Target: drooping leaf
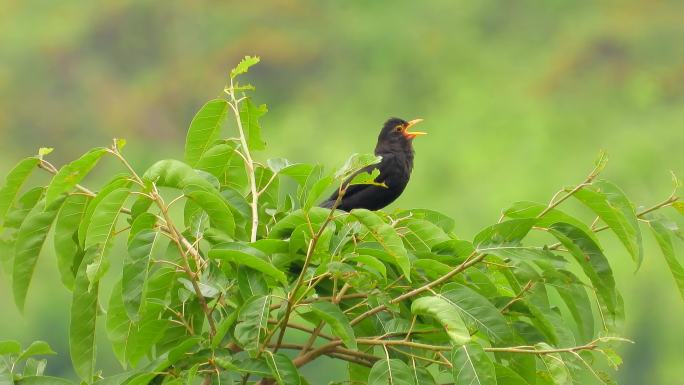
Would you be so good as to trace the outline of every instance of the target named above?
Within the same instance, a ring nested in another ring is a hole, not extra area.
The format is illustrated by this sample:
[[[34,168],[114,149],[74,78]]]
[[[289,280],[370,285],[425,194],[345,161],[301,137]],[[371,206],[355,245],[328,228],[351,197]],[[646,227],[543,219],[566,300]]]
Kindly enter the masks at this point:
[[[406,247],[416,252],[430,252],[433,247],[438,244],[449,240],[449,238],[440,227],[426,220],[420,219],[409,218],[398,223],[397,227],[397,231],[403,238],[404,243]]]
[[[105,184],[94,198],[90,202],[87,206],[85,212],[79,225],[78,234],[78,241],[82,248],[84,247],[88,229],[96,208],[100,203],[103,200],[111,193],[117,190],[129,187],[131,183],[129,176],[126,174],[118,174],[113,177]],[[151,202],[145,198],[141,198],[146,201]]]
[[[53,178],[48,187],[46,193],[46,207],[50,206],[53,202],[57,200],[61,195],[70,191],[87,175],[98,162],[103,155],[107,153],[107,149],[103,148],[94,148],[86,153],[78,159],[62,167]]]
[[[419,315],[426,315],[435,318],[444,328],[455,345],[462,345],[468,343],[471,338],[467,328],[458,310],[451,302],[440,296],[427,296],[415,299],[411,305],[411,313]]]
[[[681,296],[684,298],[684,267],[681,262],[676,258],[674,245],[671,232],[661,219],[651,217],[649,220],[649,224],[656,240],[660,248],[668,266],[672,274]]]
[[[396,218],[410,218],[426,220],[438,226],[447,234],[452,232],[456,225],[455,220],[442,213],[433,210],[425,209],[412,209],[410,210],[406,210],[400,211],[395,214]]]
[[[15,201],[22,186],[26,180],[39,163],[40,159],[36,157],[30,157],[22,160],[10,171],[6,177],[4,186],[0,190],[0,223],[4,223],[4,218],[8,211],[13,206]]]
[[[78,242],[78,231],[79,225],[82,221],[91,198],[86,195],[80,194],[76,194],[68,197],[64,203],[59,213],[55,222],[54,245],[59,270],[62,282],[67,288],[72,289],[76,268],[75,264],[80,263],[79,256],[82,257],[83,251]]]
[[[216,191],[213,185],[187,164],[178,160],[166,159],[154,163],[143,175],[143,179],[153,182],[158,186],[175,188],[181,190],[188,188],[195,189],[201,189],[207,191]]]
[[[398,266],[407,279],[410,279],[410,261],[406,250],[400,237],[392,227],[386,223],[375,213],[371,211],[363,209],[354,209],[349,216],[354,218],[366,228],[374,239],[381,245],[394,260],[394,264]]]
[[[205,152],[209,149],[212,143],[219,139],[220,131],[222,125],[225,120],[228,110],[228,104],[226,100],[220,99],[215,99],[206,103],[197,113],[194,117],[188,130],[185,146],[185,160],[190,166],[195,166],[202,157]]]
[[[247,245],[236,243],[226,243],[221,244],[209,251],[209,257],[213,259],[223,259],[237,264],[246,266],[261,272],[273,278],[283,285],[287,285],[287,277],[282,271],[275,267],[264,253],[257,249]]]
[[[61,198],[54,202],[43,211],[37,210],[32,211],[22,224],[18,232],[15,244],[13,274],[13,289],[15,301],[20,311],[23,311],[26,297],[28,290],[39,255],[51,226],[64,200],[65,199]]]
[[[201,190],[195,190],[193,191],[186,191],[185,195],[192,200],[204,210],[209,217],[211,227],[231,237],[235,235],[235,220],[227,202],[220,194]]]
[[[38,376],[24,376],[19,380],[15,382],[15,385],[74,385],[74,382],[65,379],[49,376],[36,375]]]
[[[137,218],[132,226],[131,232],[132,236],[128,242],[128,254],[124,259],[124,263],[122,277],[122,299],[128,315],[130,319],[137,320],[141,304],[144,288],[152,265],[151,261],[153,248],[161,236],[158,231],[153,229],[156,218],[153,214],[147,214]]]
[[[262,138],[261,133],[261,128],[259,120],[268,110],[265,104],[257,106],[253,104],[250,98],[246,98],[240,105],[240,118],[247,141],[248,148],[251,150],[265,150],[266,144]]]
[[[266,361],[271,370],[273,377],[279,385],[301,385],[301,381],[300,376],[296,367],[288,356],[280,353],[273,354],[267,351],[266,356],[265,354]]]
[[[99,284],[91,285],[86,272],[86,267],[95,260],[97,249],[93,248],[87,251],[78,269],[74,283],[70,316],[69,339],[70,355],[75,372],[85,381],[90,382],[94,375],[96,354],[95,335],[96,319],[98,308],[98,294]]]
[[[340,310],[339,306],[329,302],[317,302],[303,308],[314,313],[316,317],[329,325],[334,335],[340,338],[348,348],[356,350],[357,346],[354,331],[344,313]]]
[[[497,363],[494,363],[496,376],[497,384],[504,385],[530,385],[524,378],[514,371],[508,367],[501,365]]]
[[[454,347],[451,356],[451,360],[453,367],[453,373],[455,385],[497,385],[497,379],[494,364],[480,345],[476,343],[471,343]]]
[[[619,306],[619,299],[615,289],[615,284],[611,268],[607,259],[598,245],[582,230],[570,224],[562,223],[556,223],[549,228],[550,233],[552,234],[559,240],[575,259],[582,268],[585,274],[590,280],[596,291],[600,304],[605,307],[606,316],[610,316],[614,318],[621,313]]]
[[[553,353],[551,354],[544,354],[540,356],[542,365],[545,370],[542,373],[542,375],[549,375],[555,385],[568,385],[572,384],[572,379],[569,371],[561,355],[557,353]],[[539,350],[548,350],[553,348],[545,343],[539,343],[534,346]]]
[[[122,366],[126,367],[126,353],[130,336],[132,332],[133,325],[126,313],[126,309],[122,300],[121,281],[118,281],[112,290],[108,304],[106,320],[106,328],[107,336],[112,345],[113,350],[115,355]]]
[[[225,173],[231,159],[235,154],[235,150],[233,146],[227,143],[221,143],[211,147],[205,151],[194,165],[195,168],[209,173],[222,180],[225,178]]]
[[[583,221],[572,216],[556,208],[546,211],[543,217],[538,219],[536,226],[547,227],[554,223],[562,222],[571,224],[581,229],[586,233],[597,243],[599,242],[596,236]],[[503,214],[507,217],[515,219],[535,218],[547,209],[547,205],[528,201],[521,201],[515,203],[505,210]]]
[[[638,268],[643,260],[643,252],[642,239],[634,206],[628,199],[620,188],[608,181],[597,181],[589,185],[584,187],[576,192],[573,196],[576,198],[596,213],[615,233],[631,255]]]
[[[287,176],[295,180],[300,186],[304,184],[306,180],[313,170],[315,166],[308,164],[299,163],[289,165],[279,170],[279,174]]]
[[[43,341],[33,341],[31,345],[21,352],[17,359],[17,361],[25,360],[26,358],[31,357],[37,355],[53,355],[58,354],[53,351],[47,342]]]
[[[94,259],[86,268],[87,275],[92,285],[98,281],[106,271],[109,263],[106,259],[109,251],[111,243],[116,231],[115,227],[122,208],[130,193],[127,188],[122,188],[113,191],[98,203],[92,216],[87,231],[84,246],[86,250],[97,249],[98,252]]]
[[[473,242],[479,249],[485,247],[507,245],[517,245],[529,232],[538,220],[534,218],[526,218],[524,219],[514,219],[502,222],[491,226],[485,229],[476,235]]]
[[[373,366],[368,377],[368,385],[414,385],[412,374],[410,368],[402,361],[398,359],[391,359],[387,360],[378,360]]]
[[[280,239],[284,239],[290,237],[292,233],[298,226],[309,223],[309,221],[313,224],[319,224],[323,223],[329,214],[330,210],[318,207],[312,207],[306,214],[302,209],[296,210],[286,216],[276,223],[271,229],[268,236],[269,238]]]

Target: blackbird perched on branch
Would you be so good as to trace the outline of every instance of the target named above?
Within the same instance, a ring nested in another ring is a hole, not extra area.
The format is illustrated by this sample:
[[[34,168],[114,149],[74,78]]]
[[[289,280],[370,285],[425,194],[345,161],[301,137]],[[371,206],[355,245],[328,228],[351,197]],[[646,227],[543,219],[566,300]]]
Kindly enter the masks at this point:
[[[342,188],[346,190],[336,209],[347,211],[357,208],[364,208],[370,210],[377,210],[383,208],[391,203],[399,197],[408,183],[413,166],[414,153],[412,142],[415,137],[427,133],[408,130],[413,126],[423,120],[421,118],[408,121],[397,118],[390,118],[385,123],[378,137],[378,141],[374,153],[382,157],[381,162],[362,169],[350,177],[343,183]],[[379,174],[374,181],[385,186],[365,184],[353,185],[348,186],[349,182],[358,174],[365,172],[371,173],[378,168]],[[335,191],[327,200],[321,203],[320,207],[332,208],[338,198],[339,191]]]

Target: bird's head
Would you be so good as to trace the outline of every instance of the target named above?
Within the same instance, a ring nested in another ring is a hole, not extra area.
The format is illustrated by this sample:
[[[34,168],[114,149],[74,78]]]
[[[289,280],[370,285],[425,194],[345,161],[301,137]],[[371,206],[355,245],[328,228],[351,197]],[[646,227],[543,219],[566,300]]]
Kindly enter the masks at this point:
[[[410,149],[412,140],[418,136],[427,134],[425,132],[413,131],[410,130],[413,126],[422,121],[422,119],[416,119],[409,121],[397,118],[390,118],[385,123],[378,138],[378,144],[376,150],[382,148],[392,149],[401,148]]]

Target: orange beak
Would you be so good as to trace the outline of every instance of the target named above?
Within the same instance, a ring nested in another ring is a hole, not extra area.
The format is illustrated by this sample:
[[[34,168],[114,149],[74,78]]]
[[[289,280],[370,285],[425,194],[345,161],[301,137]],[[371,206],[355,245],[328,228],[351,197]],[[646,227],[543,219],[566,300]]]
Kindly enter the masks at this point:
[[[426,132],[414,131],[409,131],[410,128],[415,125],[423,121],[423,119],[415,119],[410,121],[409,121],[403,131],[404,136],[408,139],[412,139],[418,136],[424,135],[428,134]]]

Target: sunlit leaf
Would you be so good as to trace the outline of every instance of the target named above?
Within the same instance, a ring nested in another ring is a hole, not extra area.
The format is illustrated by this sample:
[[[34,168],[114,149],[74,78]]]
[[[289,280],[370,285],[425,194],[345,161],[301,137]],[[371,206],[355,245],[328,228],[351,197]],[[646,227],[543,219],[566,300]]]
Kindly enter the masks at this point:
[[[228,110],[228,104],[226,100],[220,99],[215,99],[206,103],[197,113],[194,117],[187,132],[185,147],[185,160],[190,166],[195,166],[209,148],[213,142],[219,139],[221,127],[226,117]]]
[[[231,78],[234,78],[241,74],[247,73],[250,67],[260,62],[260,57],[256,56],[245,56],[238,64],[235,68],[231,70],[230,75]]]
[[[35,341],[28,347],[18,356],[17,361],[20,361],[32,356],[39,355],[53,355],[58,354],[53,351],[47,342],[43,341]]]
[[[342,167],[336,171],[335,178],[342,180],[347,178],[356,172],[368,166],[375,164],[380,163],[383,157],[377,155],[371,154],[361,154],[355,153],[350,156]]]
[[[213,259],[223,259],[237,264],[246,266],[259,271],[275,279],[283,285],[287,285],[287,278],[285,274],[277,268],[269,261],[267,256],[259,250],[244,244],[232,243],[223,243],[212,249],[209,253],[209,257]]]

